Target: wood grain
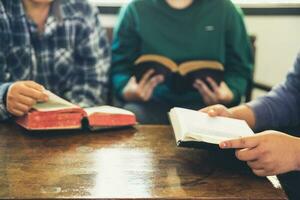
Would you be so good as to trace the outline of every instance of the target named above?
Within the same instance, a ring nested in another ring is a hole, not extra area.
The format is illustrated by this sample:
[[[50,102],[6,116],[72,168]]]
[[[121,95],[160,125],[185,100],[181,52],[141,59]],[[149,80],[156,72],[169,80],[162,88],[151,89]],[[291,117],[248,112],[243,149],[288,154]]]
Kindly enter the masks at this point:
[[[176,198],[221,199],[287,199],[283,191],[274,189],[266,179],[256,177],[248,170],[240,166],[232,166],[230,159],[218,152],[210,152],[205,150],[181,148],[176,147],[172,129],[167,126],[139,126],[132,128],[120,130],[91,132],[86,131],[54,132],[29,134],[13,124],[0,124],[0,198],[14,198],[18,199],[29,198],[149,198]]]

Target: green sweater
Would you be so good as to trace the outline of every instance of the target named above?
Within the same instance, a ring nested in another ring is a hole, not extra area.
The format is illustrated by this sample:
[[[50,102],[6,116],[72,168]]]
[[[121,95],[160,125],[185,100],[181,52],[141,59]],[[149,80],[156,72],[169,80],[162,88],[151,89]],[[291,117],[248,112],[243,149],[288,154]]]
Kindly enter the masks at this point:
[[[111,72],[114,89],[118,97],[122,98],[122,92],[130,77],[132,76],[134,68],[134,62],[141,54],[157,54],[166,56],[178,63],[185,61],[196,60],[215,60],[221,62],[225,68],[225,81],[233,92],[234,98],[232,105],[238,104],[245,92],[248,81],[251,77],[253,64],[253,59],[250,43],[244,23],[241,10],[235,7],[230,0],[194,0],[193,4],[187,8],[182,10],[177,10],[172,8],[163,0],[133,0],[129,4],[122,8],[117,25],[114,32],[114,39],[112,47],[112,67]],[[167,83],[161,83],[155,90],[152,98],[166,102],[174,106],[197,105],[204,106],[201,96],[196,90],[181,95],[171,90]]]

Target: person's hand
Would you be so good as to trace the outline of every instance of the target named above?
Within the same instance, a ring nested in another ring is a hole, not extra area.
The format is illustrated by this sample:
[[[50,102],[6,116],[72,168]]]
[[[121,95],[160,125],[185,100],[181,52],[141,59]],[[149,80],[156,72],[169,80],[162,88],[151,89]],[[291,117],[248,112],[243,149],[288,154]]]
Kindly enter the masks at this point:
[[[43,102],[48,100],[48,96],[43,92],[45,88],[41,85],[35,82],[31,81],[19,81],[14,83],[9,87],[6,98],[6,107],[8,112],[15,116],[22,116],[26,114],[32,107],[32,106],[38,102]]]
[[[198,90],[202,97],[205,104],[208,105],[212,105],[220,103],[225,104],[229,103],[233,100],[233,96],[234,97],[232,92],[229,88],[225,82],[221,82],[219,86],[212,78],[208,77],[207,80],[208,83],[212,89],[209,88],[202,80],[198,79],[194,82],[193,87]]]
[[[227,141],[220,143],[220,148],[225,149],[231,148],[240,149],[236,151],[236,156],[239,160],[246,161],[249,166],[256,175],[261,176],[266,176],[280,174],[295,170],[300,170],[300,139],[280,132],[274,131],[266,131],[256,135],[239,139]]]
[[[209,106],[200,110],[202,112],[206,113],[210,116],[213,117],[220,116],[224,117],[233,118],[233,115],[231,111],[226,107],[220,104],[216,104],[218,105]]]
[[[148,70],[143,76],[139,83],[137,83],[137,81],[135,77],[131,77],[124,89],[123,92],[123,98],[128,101],[143,101],[145,102],[149,100],[152,96],[154,90],[158,84],[163,83],[164,79],[163,75],[158,75],[152,76],[156,72],[153,70]]]

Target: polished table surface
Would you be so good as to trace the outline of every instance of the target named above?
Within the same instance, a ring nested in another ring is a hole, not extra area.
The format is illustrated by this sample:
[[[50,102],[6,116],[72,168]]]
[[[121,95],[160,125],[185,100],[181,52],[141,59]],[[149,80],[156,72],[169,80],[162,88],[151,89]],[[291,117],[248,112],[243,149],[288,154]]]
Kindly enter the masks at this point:
[[[0,124],[0,198],[128,198],[180,198],[219,199],[286,199],[284,192],[275,188],[264,178],[258,178],[246,170],[228,165],[224,166],[218,160],[218,153],[197,149],[176,147],[172,129],[168,126],[139,126],[121,130],[92,132],[84,131],[79,131],[51,133],[40,133],[30,134],[13,124]]]

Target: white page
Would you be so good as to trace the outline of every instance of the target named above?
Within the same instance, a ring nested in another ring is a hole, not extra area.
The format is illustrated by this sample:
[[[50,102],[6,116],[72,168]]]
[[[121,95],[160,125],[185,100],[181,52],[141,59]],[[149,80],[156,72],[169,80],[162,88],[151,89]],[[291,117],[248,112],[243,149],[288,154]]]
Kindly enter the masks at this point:
[[[84,110],[86,111],[87,115],[90,115],[94,113],[99,113],[116,114],[130,115],[134,115],[133,113],[124,109],[119,108],[110,106],[99,106],[97,107],[85,108]]]
[[[175,126],[175,136],[180,137],[185,134],[192,136],[191,138],[185,138],[185,141],[193,141],[197,140],[211,143],[218,144],[225,140],[239,138],[245,136],[249,136],[255,134],[250,128],[245,121],[241,120],[233,119],[222,117],[210,117],[205,113],[200,112],[181,108],[173,108],[170,113],[172,113],[171,116],[172,125]],[[267,178],[275,188],[281,188],[281,184],[276,176],[267,176]]]
[[[65,100],[58,96],[47,90],[44,92],[48,95],[49,99],[47,102],[43,102],[35,104],[33,107],[35,109],[39,111],[44,111],[42,112],[48,111],[52,111],[65,109],[72,108],[79,108],[79,106],[77,106]]]
[[[250,128],[245,121],[241,120],[222,117],[210,117],[205,113],[200,112],[187,109],[179,108],[172,108],[172,113],[174,110],[178,119],[178,123],[180,123],[181,130],[184,131],[183,135],[186,135],[188,140],[193,138],[193,140],[197,140],[217,144],[224,140],[240,138],[240,137],[253,135],[254,133]]]

